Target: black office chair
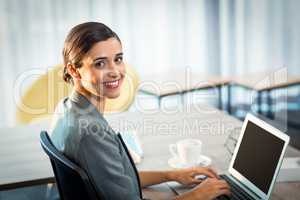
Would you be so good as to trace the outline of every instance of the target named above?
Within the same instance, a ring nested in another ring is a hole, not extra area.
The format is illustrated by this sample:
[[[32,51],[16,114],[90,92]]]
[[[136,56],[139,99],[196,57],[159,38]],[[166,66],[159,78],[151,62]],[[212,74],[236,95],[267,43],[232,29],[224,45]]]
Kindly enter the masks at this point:
[[[76,164],[64,156],[61,152],[56,149],[46,131],[42,131],[40,134],[40,142],[42,147],[48,156],[49,156],[54,173],[57,185],[61,200],[99,200],[104,198],[96,192],[87,175],[83,169],[82,169]]]

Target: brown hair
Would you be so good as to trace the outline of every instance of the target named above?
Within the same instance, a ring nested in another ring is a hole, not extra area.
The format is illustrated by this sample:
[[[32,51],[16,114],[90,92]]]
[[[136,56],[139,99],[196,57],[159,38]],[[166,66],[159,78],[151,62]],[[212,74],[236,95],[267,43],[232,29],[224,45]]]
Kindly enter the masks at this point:
[[[95,43],[106,40],[113,37],[117,39],[117,40],[121,42],[119,38],[115,32],[114,32],[108,27],[105,24],[97,22],[88,22],[77,25],[71,29],[66,38],[64,44],[63,52],[64,66],[63,79],[68,83],[73,83],[71,75],[67,72],[67,64],[72,63],[76,68],[80,68],[82,65],[82,59],[87,52],[92,48]]]

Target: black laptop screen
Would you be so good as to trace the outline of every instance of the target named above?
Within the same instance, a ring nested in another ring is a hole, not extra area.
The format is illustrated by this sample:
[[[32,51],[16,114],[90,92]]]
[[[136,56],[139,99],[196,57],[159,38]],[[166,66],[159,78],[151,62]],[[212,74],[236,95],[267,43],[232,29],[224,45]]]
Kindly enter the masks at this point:
[[[284,146],[284,141],[251,122],[252,121],[248,121],[237,155],[232,167],[245,177],[265,193],[267,194],[270,186],[278,163]]]

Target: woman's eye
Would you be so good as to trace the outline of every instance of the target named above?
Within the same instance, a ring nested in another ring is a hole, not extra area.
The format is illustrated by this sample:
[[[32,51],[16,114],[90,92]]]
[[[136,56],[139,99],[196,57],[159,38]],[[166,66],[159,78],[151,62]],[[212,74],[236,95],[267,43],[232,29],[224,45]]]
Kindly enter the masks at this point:
[[[96,67],[100,67],[100,68],[104,67],[105,63],[102,61],[98,61],[100,62],[96,62],[95,65]]]
[[[115,62],[117,63],[121,63],[123,60],[123,58],[121,57],[117,57],[119,58],[116,58]]]

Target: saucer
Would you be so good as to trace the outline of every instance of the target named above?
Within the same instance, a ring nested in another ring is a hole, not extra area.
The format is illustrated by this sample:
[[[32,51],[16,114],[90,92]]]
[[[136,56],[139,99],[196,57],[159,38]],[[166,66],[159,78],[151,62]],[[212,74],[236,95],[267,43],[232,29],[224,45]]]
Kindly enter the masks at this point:
[[[169,167],[170,165],[172,168],[181,169],[179,168],[184,168],[193,167],[194,165],[183,163],[181,161],[178,157],[173,157],[168,160]],[[194,166],[206,167],[210,165],[211,165],[212,161],[208,156],[201,155],[199,161],[199,163]]]

